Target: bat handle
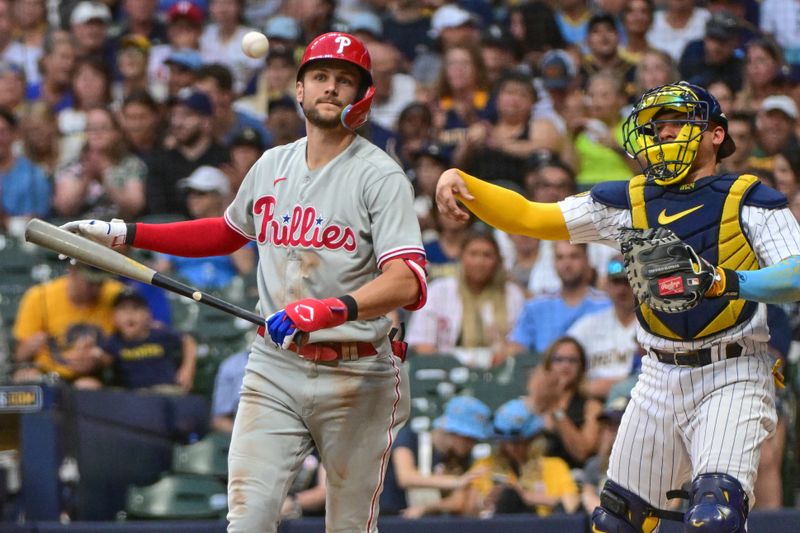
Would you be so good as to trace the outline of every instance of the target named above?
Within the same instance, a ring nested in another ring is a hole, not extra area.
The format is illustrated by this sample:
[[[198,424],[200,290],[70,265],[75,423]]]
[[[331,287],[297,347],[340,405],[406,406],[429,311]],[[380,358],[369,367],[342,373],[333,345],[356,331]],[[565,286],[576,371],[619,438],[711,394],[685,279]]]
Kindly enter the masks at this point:
[[[259,326],[264,326],[264,318],[257,314],[213,296],[197,290],[197,289],[180,282],[157,272],[153,277],[152,284],[193,299],[198,302],[205,304],[248,321]]]

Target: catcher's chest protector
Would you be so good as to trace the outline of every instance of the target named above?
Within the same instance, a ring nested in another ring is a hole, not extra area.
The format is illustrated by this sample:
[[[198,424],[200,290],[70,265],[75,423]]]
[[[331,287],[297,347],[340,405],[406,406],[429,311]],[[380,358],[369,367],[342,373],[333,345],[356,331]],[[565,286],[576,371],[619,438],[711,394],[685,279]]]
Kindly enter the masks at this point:
[[[627,197],[632,215],[633,227],[641,229],[651,227],[666,226],[710,263],[734,270],[753,270],[759,267],[755,253],[745,236],[740,223],[740,215],[745,198],[752,189],[759,186],[759,180],[753,175],[708,176],[690,185],[667,187],[646,183],[643,176],[634,177],[628,184]],[[638,320],[646,330],[661,337],[678,340],[695,340],[710,336],[748,321],[757,310],[757,303],[742,300],[704,299],[694,308],[688,311],[674,314],[661,313],[641,305],[637,311]]]

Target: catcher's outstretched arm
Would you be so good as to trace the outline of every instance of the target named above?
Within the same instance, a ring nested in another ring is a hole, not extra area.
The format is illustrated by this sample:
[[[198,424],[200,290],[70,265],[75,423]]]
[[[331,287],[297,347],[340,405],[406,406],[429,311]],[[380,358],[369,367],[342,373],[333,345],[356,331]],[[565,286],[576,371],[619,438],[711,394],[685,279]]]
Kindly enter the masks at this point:
[[[792,256],[768,267],[752,271],[736,271],[739,282],[739,295],[741,299],[766,303],[786,303],[800,300],[800,256]]]
[[[516,192],[491,184],[458,170],[470,193],[475,199],[471,200],[458,196],[459,200],[478,217],[492,226],[508,233],[524,235],[540,239],[553,240],[569,240],[569,234],[562,212],[557,203],[544,203],[530,202]]]

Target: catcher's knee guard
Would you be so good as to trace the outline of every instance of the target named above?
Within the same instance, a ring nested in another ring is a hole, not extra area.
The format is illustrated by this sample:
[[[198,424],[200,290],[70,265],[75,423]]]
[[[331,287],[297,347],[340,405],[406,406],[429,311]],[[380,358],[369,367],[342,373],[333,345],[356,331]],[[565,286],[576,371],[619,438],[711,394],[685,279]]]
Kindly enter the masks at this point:
[[[681,520],[682,514],[656,508],[632,492],[609,480],[605,484],[600,496],[601,506],[595,509],[592,515],[592,533],[652,533],[657,527],[661,518]]]
[[[684,532],[731,533],[745,533],[745,524],[749,509],[748,498],[738,480],[727,474],[715,473],[699,474],[692,483],[690,493],[690,506],[684,517]]]

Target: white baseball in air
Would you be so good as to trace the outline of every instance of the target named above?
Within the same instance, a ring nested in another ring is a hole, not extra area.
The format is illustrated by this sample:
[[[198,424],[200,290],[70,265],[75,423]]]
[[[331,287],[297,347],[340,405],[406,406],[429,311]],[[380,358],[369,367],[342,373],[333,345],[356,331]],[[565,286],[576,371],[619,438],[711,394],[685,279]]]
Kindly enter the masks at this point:
[[[202,298],[202,294],[200,291],[196,291],[192,294],[192,298],[196,301],[199,302]]]
[[[242,39],[241,47],[245,55],[252,58],[260,58],[266,56],[269,49],[269,42],[267,37],[263,33],[256,31],[252,31],[245,34]]]

